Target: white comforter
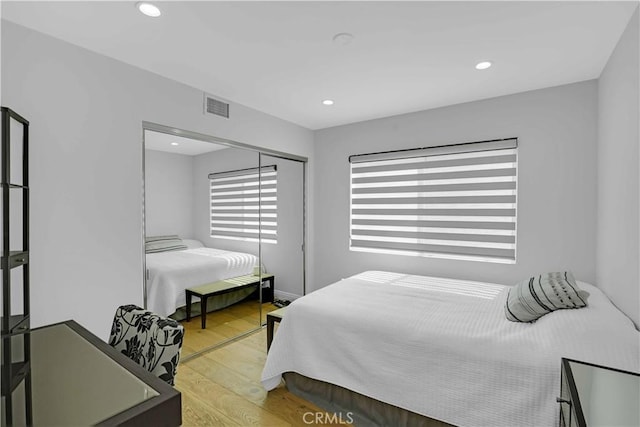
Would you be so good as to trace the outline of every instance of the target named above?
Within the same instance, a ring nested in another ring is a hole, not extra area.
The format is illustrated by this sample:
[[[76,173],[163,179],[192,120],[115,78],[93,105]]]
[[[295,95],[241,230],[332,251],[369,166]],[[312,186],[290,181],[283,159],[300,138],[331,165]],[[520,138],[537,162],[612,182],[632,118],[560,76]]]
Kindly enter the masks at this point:
[[[238,276],[251,274],[254,266],[257,265],[257,257],[250,254],[210,248],[198,248],[185,250],[146,254],[146,266],[149,271],[149,277],[147,283],[147,305],[148,309],[163,316],[167,316],[175,312],[177,308],[185,305],[185,289],[190,287]]]
[[[615,308],[601,291],[589,284],[578,282],[590,295],[587,308],[576,310],[561,310],[547,315],[531,325],[507,321],[504,314],[507,287],[493,284],[382,272],[370,271],[343,280],[314,292],[292,303],[276,333],[262,375],[263,386],[269,391],[279,385],[282,373],[290,371],[337,385],[414,412],[460,426],[558,426],[558,405],[555,400],[559,393],[561,356],[637,372],[639,368],[639,334],[630,320]]]

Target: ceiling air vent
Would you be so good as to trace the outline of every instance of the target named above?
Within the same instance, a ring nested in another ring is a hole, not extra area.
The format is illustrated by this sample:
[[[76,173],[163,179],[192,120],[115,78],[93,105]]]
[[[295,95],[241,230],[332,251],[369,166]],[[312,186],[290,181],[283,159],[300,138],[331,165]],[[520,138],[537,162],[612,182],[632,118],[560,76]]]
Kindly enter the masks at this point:
[[[229,118],[229,104],[211,97],[205,94],[205,112],[226,118]]]

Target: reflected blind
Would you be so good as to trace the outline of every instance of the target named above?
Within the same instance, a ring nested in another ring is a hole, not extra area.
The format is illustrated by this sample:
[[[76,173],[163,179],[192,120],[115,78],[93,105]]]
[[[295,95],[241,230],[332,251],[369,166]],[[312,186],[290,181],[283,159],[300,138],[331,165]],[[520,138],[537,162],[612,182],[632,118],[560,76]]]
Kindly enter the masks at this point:
[[[270,243],[277,243],[277,170],[276,165],[209,174],[210,186],[210,231],[211,237],[249,241],[260,241]]]
[[[516,138],[500,140],[351,156],[351,197],[350,250],[457,259],[510,263],[515,263],[516,253],[517,142]]]

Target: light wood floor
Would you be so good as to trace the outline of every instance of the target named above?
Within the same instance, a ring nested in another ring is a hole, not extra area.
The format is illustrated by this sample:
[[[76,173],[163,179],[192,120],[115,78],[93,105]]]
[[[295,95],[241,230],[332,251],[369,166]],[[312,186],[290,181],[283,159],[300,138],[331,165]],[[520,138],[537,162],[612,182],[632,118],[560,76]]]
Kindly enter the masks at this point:
[[[245,300],[224,309],[213,312],[207,314],[206,329],[201,329],[201,320],[200,316],[193,317],[190,322],[183,321],[181,322],[185,329],[185,335],[181,354],[183,358],[226,341],[232,338],[256,329],[260,326],[259,315],[259,302],[255,300]],[[264,303],[262,307],[262,325],[266,322],[266,313],[279,308],[269,303]]]
[[[182,392],[182,417],[184,426],[309,426],[302,419],[306,412],[323,412],[311,403],[297,397],[287,391],[283,384],[268,394],[259,381],[266,358],[266,330],[262,329],[258,332],[187,361],[179,364],[175,387]],[[313,416],[307,415],[306,419],[310,420]]]

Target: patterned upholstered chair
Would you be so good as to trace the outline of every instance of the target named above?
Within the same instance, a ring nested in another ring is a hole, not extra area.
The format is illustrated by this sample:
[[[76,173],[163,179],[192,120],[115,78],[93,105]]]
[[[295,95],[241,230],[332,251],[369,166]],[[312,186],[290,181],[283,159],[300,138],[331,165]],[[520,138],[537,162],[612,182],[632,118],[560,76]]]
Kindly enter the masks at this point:
[[[134,305],[118,306],[113,322],[109,341],[110,345],[164,381],[173,386],[183,340],[184,332],[183,326],[171,319],[164,318]]]

